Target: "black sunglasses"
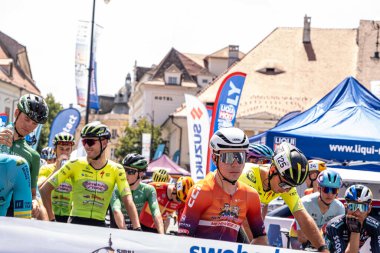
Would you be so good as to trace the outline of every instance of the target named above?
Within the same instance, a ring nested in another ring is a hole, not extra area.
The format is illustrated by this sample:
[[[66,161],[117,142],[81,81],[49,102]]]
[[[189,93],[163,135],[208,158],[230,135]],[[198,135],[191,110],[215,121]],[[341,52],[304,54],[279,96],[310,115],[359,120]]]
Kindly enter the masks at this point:
[[[86,144],[90,147],[94,145],[98,139],[82,139],[82,143],[84,147]]]
[[[128,175],[135,175],[138,171],[134,169],[127,169],[126,172]]]

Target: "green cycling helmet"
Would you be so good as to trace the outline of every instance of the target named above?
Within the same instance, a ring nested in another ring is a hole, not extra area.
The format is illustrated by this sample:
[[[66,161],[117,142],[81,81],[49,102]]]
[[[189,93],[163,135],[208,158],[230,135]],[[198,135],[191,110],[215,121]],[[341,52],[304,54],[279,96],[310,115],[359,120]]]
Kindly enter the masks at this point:
[[[55,146],[60,143],[63,143],[71,145],[75,145],[75,143],[74,136],[71,134],[66,132],[62,132],[57,134],[56,134],[53,141],[53,145]]]
[[[111,133],[108,127],[98,121],[94,122],[92,122],[84,126],[81,132],[81,138],[88,138],[93,137],[109,139],[111,138]]]
[[[31,119],[37,123],[40,124],[45,124],[48,118],[49,109],[45,101],[42,97],[32,94],[27,94],[20,97],[20,98],[17,105],[18,109],[25,114]]]
[[[139,170],[140,171],[145,171],[148,165],[148,163],[146,159],[141,155],[134,153],[126,155],[122,162],[122,164],[124,167],[128,167]]]

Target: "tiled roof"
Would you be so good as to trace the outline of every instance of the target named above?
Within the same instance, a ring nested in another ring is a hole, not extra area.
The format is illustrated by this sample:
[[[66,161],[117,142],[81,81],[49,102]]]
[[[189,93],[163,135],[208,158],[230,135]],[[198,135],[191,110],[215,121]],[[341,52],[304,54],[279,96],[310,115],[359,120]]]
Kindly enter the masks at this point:
[[[228,46],[215,52],[207,56],[207,58],[211,58],[209,57],[216,58],[228,58],[229,56],[229,48]],[[242,52],[240,50],[238,55],[239,59],[241,59],[246,55]]]
[[[27,52],[25,47],[16,41],[0,31],[0,58],[5,59],[9,58],[13,59],[13,70],[12,77],[6,74],[6,72],[0,70],[0,80],[28,91],[35,94],[40,94],[40,91],[35,84],[34,79],[33,81],[27,54]]]
[[[204,102],[214,102],[219,87],[226,76],[234,72],[242,72],[247,74],[237,116],[242,117],[258,113],[265,112],[275,115],[282,116],[291,111],[298,110],[305,110],[317,102],[347,76],[355,76],[358,48],[356,41],[357,29],[321,29],[311,28],[311,42],[307,49],[302,42],[303,28],[277,28],[238,62],[230,67],[227,71],[198,94],[198,98]],[[259,73],[258,70],[272,67],[281,68],[283,74],[271,75]],[[315,56],[315,60],[309,60],[307,52],[311,48]],[[180,107],[174,115],[180,114]]]

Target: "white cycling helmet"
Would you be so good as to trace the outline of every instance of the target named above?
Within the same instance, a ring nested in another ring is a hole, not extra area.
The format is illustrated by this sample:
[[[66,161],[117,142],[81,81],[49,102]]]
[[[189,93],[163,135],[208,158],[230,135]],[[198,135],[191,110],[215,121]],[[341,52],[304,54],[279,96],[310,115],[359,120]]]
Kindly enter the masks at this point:
[[[229,128],[222,128],[215,132],[211,138],[210,141],[210,147],[214,152],[218,152],[222,150],[243,150],[247,151],[248,150],[249,142],[247,135],[240,129],[238,128],[233,127]]]

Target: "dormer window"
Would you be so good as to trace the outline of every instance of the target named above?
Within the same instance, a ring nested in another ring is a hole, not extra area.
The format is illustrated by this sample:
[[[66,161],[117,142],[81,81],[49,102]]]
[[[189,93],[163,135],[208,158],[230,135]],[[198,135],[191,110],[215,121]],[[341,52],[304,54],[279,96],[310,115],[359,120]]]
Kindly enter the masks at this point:
[[[173,64],[168,68],[167,68],[164,75],[165,75],[165,83],[168,85],[180,85],[181,83],[181,76],[182,72]]]
[[[258,70],[257,71],[257,72],[268,75],[275,75],[280,74],[286,72],[282,70],[274,67],[264,67],[266,68],[262,68]]]

